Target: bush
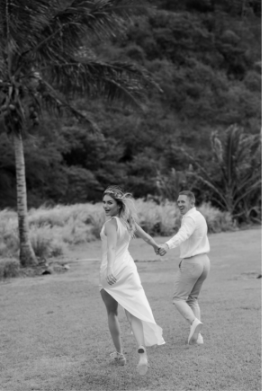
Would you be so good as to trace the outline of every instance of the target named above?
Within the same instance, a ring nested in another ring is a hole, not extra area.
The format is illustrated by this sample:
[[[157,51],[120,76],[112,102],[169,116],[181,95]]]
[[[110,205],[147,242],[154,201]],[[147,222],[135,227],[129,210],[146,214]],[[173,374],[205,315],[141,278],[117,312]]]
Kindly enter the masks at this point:
[[[167,202],[161,205],[159,205],[152,201],[147,201],[137,200],[136,203],[138,212],[139,222],[141,226],[148,234],[153,235],[166,236],[170,235],[175,232],[179,228],[180,224],[180,218],[179,211],[175,203]]]
[[[207,224],[209,233],[218,233],[218,232],[234,230],[235,228],[234,222],[232,220],[232,216],[227,212],[223,212],[217,208],[211,206],[210,203],[203,203],[198,209],[203,215],[205,217]]]
[[[101,204],[77,204],[69,206],[58,205],[52,208],[43,206],[37,209],[29,209],[29,216],[30,238],[35,253],[38,258],[44,258],[55,257],[64,254],[67,245],[76,245],[80,243],[85,243],[96,240],[100,237],[100,231],[105,219]],[[17,220],[16,212],[7,210],[0,211],[0,256],[8,257],[18,256],[19,250],[19,242]]]
[[[181,224],[181,218],[179,210],[176,203],[166,202],[160,205],[157,204],[152,201],[145,202],[141,200],[137,200],[137,206],[139,219],[139,223],[146,232],[153,236],[157,235],[162,236],[169,236],[177,232]],[[211,206],[210,203],[203,203],[198,209],[206,219],[209,233],[214,233],[231,230],[235,229],[230,213],[221,211],[217,208]]]
[[[30,231],[30,240],[34,251],[36,256],[41,259],[56,256],[62,255],[65,250],[65,246],[59,234],[55,232],[53,228],[47,225],[40,227],[36,227]]]
[[[14,277],[18,276],[20,268],[19,261],[16,259],[1,259],[0,262],[0,279],[8,278],[10,277]]]

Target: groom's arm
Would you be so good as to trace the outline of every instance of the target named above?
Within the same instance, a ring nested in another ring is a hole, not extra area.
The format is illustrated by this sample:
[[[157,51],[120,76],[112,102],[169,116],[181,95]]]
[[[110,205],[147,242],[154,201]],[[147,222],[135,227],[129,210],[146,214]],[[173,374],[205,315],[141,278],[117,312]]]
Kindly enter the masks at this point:
[[[165,255],[168,250],[179,246],[179,245],[190,237],[194,231],[196,227],[196,223],[194,219],[192,217],[188,216],[183,219],[181,228],[179,230],[177,234],[175,235],[163,245],[162,245],[160,250],[159,251],[160,255]]]
[[[165,243],[168,247],[169,249],[177,247],[191,236],[194,231],[196,227],[196,223],[194,219],[190,216],[188,216],[182,221],[182,225],[176,235],[175,235],[169,240]]]

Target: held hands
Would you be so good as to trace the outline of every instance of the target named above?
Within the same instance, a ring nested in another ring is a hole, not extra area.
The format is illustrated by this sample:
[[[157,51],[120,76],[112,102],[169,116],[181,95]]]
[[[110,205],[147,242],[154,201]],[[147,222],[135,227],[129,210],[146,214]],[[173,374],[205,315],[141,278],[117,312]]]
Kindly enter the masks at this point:
[[[159,255],[159,251],[161,246],[159,245],[155,242],[153,246],[154,250],[156,255]]]
[[[113,268],[109,267],[107,269],[107,277],[106,279],[109,285],[111,285],[115,284],[117,280],[113,273],[112,269]]]
[[[157,255],[164,256],[167,252],[169,248],[167,245],[168,244],[163,244],[165,245],[161,245],[156,248],[155,247],[155,252]]]
[[[159,251],[159,255],[164,256],[167,252],[169,248],[168,248],[167,244],[163,244],[165,245],[160,246]]]

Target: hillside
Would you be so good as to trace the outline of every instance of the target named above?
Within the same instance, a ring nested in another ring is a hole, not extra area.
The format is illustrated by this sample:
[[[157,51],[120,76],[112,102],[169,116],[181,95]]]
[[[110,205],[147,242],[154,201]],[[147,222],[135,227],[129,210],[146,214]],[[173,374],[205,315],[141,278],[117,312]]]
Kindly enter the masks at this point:
[[[159,195],[159,180],[169,181],[172,168],[179,172],[178,188],[186,185],[182,172],[188,167],[188,163],[181,151],[181,146],[208,165],[211,160],[210,134],[215,130],[221,135],[232,124],[238,124],[249,134],[257,134],[260,128],[260,85],[261,81],[260,44],[260,1],[229,1],[195,0],[180,1],[176,0],[152,0],[147,2],[152,8],[145,12],[136,9],[124,33],[120,34],[110,41],[106,40],[101,44],[93,42],[92,49],[101,59],[124,60],[132,61],[147,69],[160,88],[148,87],[144,101],[145,113],[140,113],[115,103],[109,103],[97,98],[86,100],[79,99],[77,105],[92,112],[103,133],[99,135],[94,135],[71,119],[63,120],[48,117],[34,134],[25,141],[25,150],[29,206],[37,206],[45,202],[54,203],[72,203],[98,200],[104,187],[111,183],[123,184],[139,198],[148,194]],[[16,203],[14,158],[11,144],[6,135],[0,132],[0,207],[14,207]]]

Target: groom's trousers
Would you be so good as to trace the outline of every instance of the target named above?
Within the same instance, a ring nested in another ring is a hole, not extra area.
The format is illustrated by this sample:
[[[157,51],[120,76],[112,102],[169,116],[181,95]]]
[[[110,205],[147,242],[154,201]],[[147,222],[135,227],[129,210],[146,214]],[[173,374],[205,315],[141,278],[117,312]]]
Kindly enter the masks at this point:
[[[175,276],[173,302],[181,314],[187,320],[192,323],[196,317],[201,321],[201,315],[199,306],[198,299],[203,283],[207,277],[209,273],[210,269],[210,261],[207,254],[200,254],[187,258],[182,259],[179,265],[179,269]]]

